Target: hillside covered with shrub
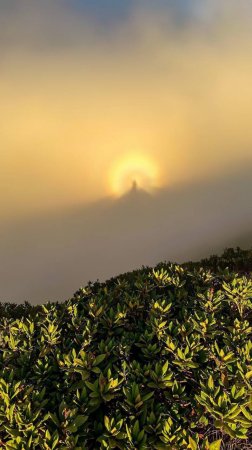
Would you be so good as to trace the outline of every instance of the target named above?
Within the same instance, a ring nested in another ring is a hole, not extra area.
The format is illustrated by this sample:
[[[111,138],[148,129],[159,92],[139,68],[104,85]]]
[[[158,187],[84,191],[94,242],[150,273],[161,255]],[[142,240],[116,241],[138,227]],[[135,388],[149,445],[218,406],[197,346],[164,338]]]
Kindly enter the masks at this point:
[[[65,302],[33,306],[28,303],[22,305],[0,304],[0,449],[13,450],[43,449],[47,450],[136,449],[178,450],[252,449],[252,250],[227,249],[221,257],[215,256],[197,263],[191,262],[181,265],[166,262],[157,265],[154,269],[147,267],[113,278],[105,283],[90,283],[76,292],[73,297]]]

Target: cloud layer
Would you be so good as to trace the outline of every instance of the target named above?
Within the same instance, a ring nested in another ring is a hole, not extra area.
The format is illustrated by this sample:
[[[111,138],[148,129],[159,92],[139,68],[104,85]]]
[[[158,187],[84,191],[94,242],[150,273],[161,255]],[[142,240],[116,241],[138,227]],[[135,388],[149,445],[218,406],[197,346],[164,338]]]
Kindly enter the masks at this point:
[[[230,2],[203,2],[204,8],[197,1],[182,25],[174,19],[174,10],[157,8],[143,7],[143,2],[136,2],[127,20],[113,23],[112,27],[102,28],[86,14],[81,15],[57,2],[20,1],[1,2],[0,45],[2,55],[0,80],[1,100],[1,164],[0,168],[2,215],[9,216],[94,200],[108,194],[110,190],[108,175],[111,166],[117,159],[135,151],[154,158],[162,169],[162,185],[168,185],[216,175],[243,161],[251,160],[252,129],[250,123],[252,112],[252,62],[250,56],[252,37],[245,2],[239,2],[239,10]]]
[[[140,232],[146,225],[146,234],[137,254],[133,253],[123,260],[117,255],[110,266],[105,262],[106,269],[98,268],[95,256],[100,250],[95,246],[96,238],[83,222],[82,229],[88,248],[89,266],[83,266],[83,273],[93,278],[112,275],[115,267],[128,270],[141,262],[151,263],[163,258],[163,248],[167,247],[167,258],[190,258],[190,243],[197,244],[185,227],[176,240],[176,225],[168,235],[164,232],[169,223],[169,214],[163,217],[160,211],[173,205],[174,220],[188,220],[182,208],[192,204],[194,194],[185,194],[195,182],[199,190],[204,186],[214,186],[222,178],[231,182],[218,186],[225,191],[222,198],[232,203],[232,188],[236,189],[236,204],[241,199],[240,210],[230,208],[227,222],[223,208],[215,207],[216,195],[209,195],[207,206],[199,202],[194,208],[191,230],[196,229],[195,240],[201,229],[202,248],[208,249],[207,226],[199,219],[210,210],[216,219],[215,224],[223,238],[228,222],[231,235],[239,235],[246,231],[250,219],[246,214],[247,206],[242,199],[245,193],[251,202],[251,189],[240,189],[240,185],[232,187],[232,183],[241,183],[241,177],[233,178],[232,174],[239,166],[239,174],[252,165],[252,110],[251,7],[247,1],[222,0],[190,1],[139,1],[124,3],[124,10],[116,10],[112,4],[105,15],[97,9],[98,2],[47,0],[0,0],[0,148],[0,173],[1,227],[8,223],[8,236],[4,241],[12,240],[16,244],[8,249],[3,242],[5,263],[1,275],[5,294],[13,284],[13,301],[19,289],[20,280],[16,274],[21,260],[27,260],[26,271],[21,277],[28,286],[30,269],[34,271],[32,286],[36,292],[36,279],[43,286],[43,276],[48,279],[48,261],[69,260],[69,252],[64,252],[65,227],[62,223],[62,246],[49,255],[42,265],[31,268],[28,261],[32,258],[40,259],[36,249],[36,238],[28,247],[22,247],[19,226],[21,219],[35,225],[30,234],[37,233],[38,222],[31,222],[36,215],[47,220],[52,212],[65,211],[79,205],[89,215],[88,205],[99,205],[99,201],[114,194],[110,171],[118,166],[123,174],[122,161],[127,161],[128,155],[153,161],[159,174],[155,182],[166,194],[155,212],[157,217],[156,230],[160,230],[160,242],[152,234],[151,219],[147,227],[145,217],[134,232],[111,227],[107,244],[98,239],[99,245],[107,251],[108,241],[112,247],[117,245],[112,232],[124,240],[119,246],[123,255],[139,237]],[[171,195],[181,189],[183,193],[184,203],[175,195],[181,207],[175,208]],[[54,273],[60,284],[65,275],[63,268]],[[23,286],[22,295],[34,293]],[[70,252],[74,261],[73,249],[78,249],[77,240]],[[6,270],[10,275],[9,285],[6,278]],[[36,299],[44,296],[40,289]],[[75,264],[82,264],[80,255]]]

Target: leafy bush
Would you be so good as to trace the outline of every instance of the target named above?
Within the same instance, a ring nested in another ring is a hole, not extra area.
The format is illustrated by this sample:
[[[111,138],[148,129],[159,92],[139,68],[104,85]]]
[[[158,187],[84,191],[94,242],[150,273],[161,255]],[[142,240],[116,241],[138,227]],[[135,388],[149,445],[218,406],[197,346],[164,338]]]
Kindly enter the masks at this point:
[[[1,304],[0,345],[0,448],[10,450],[44,449],[48,450],[67,449],[83,450],[96,449],[190,449],[215,450],[227,448],[249,448],[252,443],[252,280],[244,262],[246,258],[241,249],[229,250],[222,258],[214,257],[214,264],[211,269],[211,258],[202,264],[192,263],[181,265],[162,263],[153,269],[146,268],[113,278],[105,283],[90,283],[76,292],[73,298],[64,303],[49,303],[41,306]],[[242,259],[242,273],[232,271],[235,257]],[[232,260],[229,266],[228,254]]]

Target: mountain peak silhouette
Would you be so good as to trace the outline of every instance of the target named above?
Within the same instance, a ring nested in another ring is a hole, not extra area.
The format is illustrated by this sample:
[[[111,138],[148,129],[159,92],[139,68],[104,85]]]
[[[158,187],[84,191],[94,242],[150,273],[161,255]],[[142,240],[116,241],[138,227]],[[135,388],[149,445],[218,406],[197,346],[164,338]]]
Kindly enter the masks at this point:
[[[133,180],[131,188],[119,198],[119,201],[127,202],[132,204],[133,203],[141,203],[145,200],[150,200],[151,196],[146,190],[140,187],[139,186],[136,180]]]
[[[138,189],[138,185],[136,180],[133,180],[131,190],[131,192],[137,193],[136,192]]]

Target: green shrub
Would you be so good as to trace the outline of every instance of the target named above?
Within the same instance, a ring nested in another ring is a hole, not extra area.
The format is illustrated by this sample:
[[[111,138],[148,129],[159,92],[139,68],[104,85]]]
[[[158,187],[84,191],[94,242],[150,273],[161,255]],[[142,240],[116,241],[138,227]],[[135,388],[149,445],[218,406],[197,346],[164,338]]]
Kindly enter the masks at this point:
[[[181,265],[162,263],[152,269],[147,267],[112,279],[105,283],[90,283],[76,292],[73,298],[63,303],[51,303],[34,307],[28,303],[21,305],[1,304],[0,345],[0,449],[15,450],[44,449],[48,450],[131,449],[190,449],[215,450],[227,448],[248,448],[252,443],[252,283],[249,269],[246,273],[245,261],[251,254],[238,249],[232,252],[229,248],[222,258],[213,257],[203,262]],[[239,272],[239,258],[242,266]]]

